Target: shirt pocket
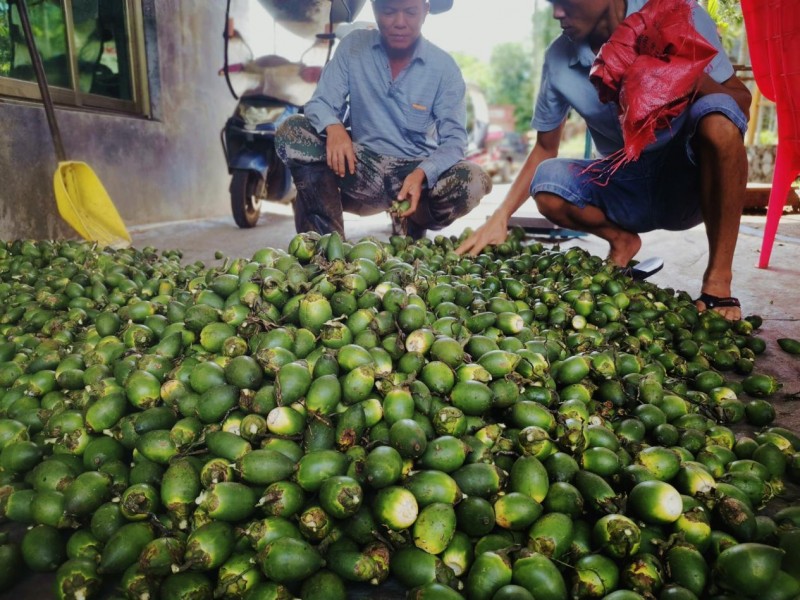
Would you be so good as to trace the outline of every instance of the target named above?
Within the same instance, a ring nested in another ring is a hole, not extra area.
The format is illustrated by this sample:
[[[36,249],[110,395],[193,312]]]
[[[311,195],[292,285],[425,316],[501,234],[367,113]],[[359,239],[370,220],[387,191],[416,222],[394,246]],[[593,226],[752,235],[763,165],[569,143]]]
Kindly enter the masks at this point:
[[[431,110],[429,104],[425,102],[412,102],[407,105],[405,110],[406,124],[406,128],[411,135],[415,137],[420,136],[425,137],[431,125]]]

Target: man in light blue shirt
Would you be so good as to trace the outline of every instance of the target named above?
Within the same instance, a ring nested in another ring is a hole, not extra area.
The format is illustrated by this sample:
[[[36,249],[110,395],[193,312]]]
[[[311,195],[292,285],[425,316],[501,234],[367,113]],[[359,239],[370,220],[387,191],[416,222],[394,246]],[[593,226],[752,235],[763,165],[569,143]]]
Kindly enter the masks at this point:
[[[430,9],[427,0],[372,0],[379,30],[356,30],[342,39],[330,63],[325,67],[314,95],[304,108],[304,114],[289,118],[277,132],[276,147],[279,155],[289,167],[296,185],[295,220],[297,232],[313,230],[322,233],[336,231],[343,235],[343,210],[367,216],[388,210],[396,200],[409,203],[398,215],[406,224],[408,234],[415,238],[423,237],[428,229],[439,230],[472,210],[491,189],[491,180],[478,166],[464,160],[467,145],[465,84],[458,66],[448,54],[422,37],[421,28]]]
[[[641,247],[640,233],[656,229],[683,230],[705,222],[709,251],[708,263],[696,303],[699,310],[714,309],[730,320],[742,318],[738,300],[731,296],[732,264],[747,182],[747,159],[743,140],[751,93],[735,75],[710,16],[693,0],[686,0],[691,6],[695,29],[719,51],[696,85],[694,98],[687,109],[672,121],[670,128],[657,132],[657,140],[645,148],[638,160],[627,163],[602,182],[587,168],[596,161],[556,158],[567,113],[572,108],[584,118],[598,152],[605,158],[624,147],[617,104],[603,104],[589,78],[590,70],[600,48],[627,16],[641,9],[648,0],[549,0],[564,32],[546,51],[540,91],[536,103],[532,126],[538,130],[536,144],[505,199],[488,221],[456,250],[475,254],[487,245],[504,242],[510,217],[532,195],[541,214],[561,227],[593,233],[610,243],[609,262],[625,269]]]

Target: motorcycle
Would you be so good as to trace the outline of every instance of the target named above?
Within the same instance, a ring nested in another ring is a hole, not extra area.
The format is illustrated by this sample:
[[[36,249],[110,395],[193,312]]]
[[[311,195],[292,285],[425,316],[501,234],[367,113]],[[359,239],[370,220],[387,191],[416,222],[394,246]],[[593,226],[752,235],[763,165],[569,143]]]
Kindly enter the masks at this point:
[[[293,186],[289,169],[277,156],[274,143],[276,132],[281,123],[291,116],[300,113],[304,102],[297,98],[293,101],[287,100],[288,96],[277,92],[265,93],[262,87],[242,93],[232,116],[228,118],[221,132],[221,139],[231,180],[230,189],[231,207],[235,223],[241,228],[250,228],[256,225],[260,216],[261,204],[263,200],[291,202]],[[291,70],[298,66],[277,57],[267,57],[254,62],[254,66],[263,65],[265,72],[279,67],[287,67]],[[234,65],[234,71],[241,67]]]
[[[275,148],[275,134],[280,125],[290,116],[301,113],[304,104],[312,95],[321,71],[321,66],[307,66],[303,61],[293,62],[276,55],[254,58],[236,64],[228,65],[228,45],[230,40],[236,39],[249,48],[232,26],[229,16],[230,4],[229,0],[226,14],[224,74],[231,93],[238,101],[232,116],[227,119],[220,136],[231,180],[230,189],[231,207],[235,223],[241,228],[253,228],[259,220],[262,200],[292,203],[295,194],[290,171],[277,155]],[[273,0],[259,0],[277,22],[296,34],[313,36],[316,42],[310,49],[326,47],[329,60],[336,37],[334,33],[313,33],[326,28],[331,32],[338,23],[351,22],[367,0],[295,0],[291,3],[277,3]],[[250,87],[239,96],[231,83],[230,74],[238,74]],[[322,6],[330,3],[328,13],[322,12]],[[328,18],[325,22],[320,19],[323,14]]]

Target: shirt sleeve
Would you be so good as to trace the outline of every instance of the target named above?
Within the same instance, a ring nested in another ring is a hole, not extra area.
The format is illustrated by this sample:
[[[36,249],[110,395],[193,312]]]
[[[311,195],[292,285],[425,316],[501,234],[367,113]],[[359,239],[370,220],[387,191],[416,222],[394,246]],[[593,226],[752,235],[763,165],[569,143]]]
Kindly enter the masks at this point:
[[[534,115],[531,121],[531,127],[538,131],[551,131],[557,128],[565,119],[569,110],[570,106],[553,85],[551,72],[550,61],[546,55],[543,67],[540,88],[534,107]]]
[[[438,148],[421,162],[419,166],[426,174],[427,184],[429,189],[435,185],[442,173],[464,158],[467,145],[466,116],[466,86],[460,70],[454,63],[441,82],[433,107],[434,120],[438,136]]]
[[[304,105],[304,113],[310,123],[319,134],[323,134],[328,126],[342,123],[346,111],[349,92],[349,80],[348,57],[350,53],[350,45],[346,37],[340,44],[329,63],[325,66],[312,98]]]
[[[694,23],[697,30],[704,38],[718,50],[718,52],[705,71],[717,82],[722,83],[734,75],[734,70],[730,60],[724,48],[715,23],[708,13],[697,2],[692,2]]]

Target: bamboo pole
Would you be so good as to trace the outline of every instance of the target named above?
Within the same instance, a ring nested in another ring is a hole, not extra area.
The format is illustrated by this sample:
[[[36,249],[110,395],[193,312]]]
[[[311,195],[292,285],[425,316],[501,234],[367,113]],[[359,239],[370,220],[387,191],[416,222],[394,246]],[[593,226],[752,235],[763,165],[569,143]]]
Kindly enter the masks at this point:
[[[760,90],[757,85],[754,85],[754,91],[750,108],[749,120],[746,138],[746,146],[753,146],[756,138],[756,135],[760,119],[759,118],[761,105],[763,97]]]

